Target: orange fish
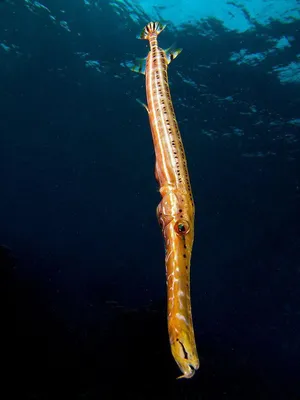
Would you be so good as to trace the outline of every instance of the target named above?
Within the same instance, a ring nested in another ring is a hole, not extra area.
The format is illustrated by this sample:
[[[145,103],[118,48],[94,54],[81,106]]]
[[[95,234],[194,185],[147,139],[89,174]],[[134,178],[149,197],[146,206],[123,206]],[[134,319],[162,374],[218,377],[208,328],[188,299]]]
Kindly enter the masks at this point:
[[[147,105],[144,105],[148,112],[156,158],[155,175],[162,199],[157,208],[157,217],[163,233],[165,244],[165,257],[168,303],[168,330],[172,354],[182,373],[179,378],[191,378],[199,367],[199,360],[195,341],[192,317],[190,290],[190,267],[192,250],[194,239],[194,221],[195,209],[184,149],[171,98],[167,72],[168,64],[180,53],[182,49],[173,49],[163,50],[158,46],[157,37],[163,30],[165,26],[158,22],[150,22],[142,31],[140,39],[149,40],[150,50],[146,59],[141,60],[131,68],[133,71],[145,74],[146,82]]]

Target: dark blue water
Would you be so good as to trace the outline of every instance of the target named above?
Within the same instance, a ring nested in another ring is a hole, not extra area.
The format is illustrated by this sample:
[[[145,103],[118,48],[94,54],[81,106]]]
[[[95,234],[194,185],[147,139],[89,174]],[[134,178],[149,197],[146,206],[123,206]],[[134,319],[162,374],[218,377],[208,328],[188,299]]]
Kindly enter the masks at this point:
[[[55,15],[65,10],[72,29],[69,33],[47,18],[28,11],[22,1],[0,4],[0,38],[11,50],[0,49],[0,178],[0,243],[9,247],[0,249],[2,360],[3,398],[56,399],[60,396],[75,399],[130,399],[300,399],[300,341],[299,253],[300,243],[299,143],[286,138],[299,135],[299,126],[289,124],[269,126],[271,122],[295,118],[300,106],[299,85],[281,85],[276,76],[268,73],[271,65],[286,64],[295,58],[296,46],[266,60],[257,67],[238,66],[227,59],[240,40],[251,51],[264,51],[267,45],[265,35],[293,35],[299,44],[300,21],[286,25],[275,23],[267,28],[258,26],[255,33],[240,34],[229,32],[212,19],[211,25],[218,34],[214,39],[197,36],[197,29],[188,28],[175,38],[185,50],[170,66],[171,89],[187,155],[196,206],[196,234],[192,265],[192,303],[201,368],[191,381],[176,381],[179,372],[170,354],[166,326],[164,256],[163,242],[154,211],[160,199],[154,176],[154,151],[146,113],[134,99],[145,99],[144,79],[120,66],[125,60],[146,55],[147,44],[136,40],[137,26],[129,18],[124,26],[108,5],[94,13],[78,2],[52,1],[51,9]],[[220,104],[181,80],[178,71],[222,98],[234,93],[235,101]],[[87,67],[76,52],[90,52],[90,59],[100,61],[100,71]],[[261,111],[261,124],[242,114],[253,104]],[[174,41],[174,33],[166,31],[161,39],[164,47]],[[245,134],[228,137],[225,132],[237,125]],[[214,63],[212,68],[199,70],[196,66]],[[206,135],[204,131],[215,131],[214,137]]]

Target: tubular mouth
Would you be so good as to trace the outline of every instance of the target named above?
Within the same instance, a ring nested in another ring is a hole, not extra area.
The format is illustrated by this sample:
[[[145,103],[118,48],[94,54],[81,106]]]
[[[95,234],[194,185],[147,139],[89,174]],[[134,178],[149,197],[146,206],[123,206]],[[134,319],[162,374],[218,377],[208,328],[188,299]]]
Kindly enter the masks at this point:
[[[195,373],[198,368],[198,367],[195,368],[192,364],[188,364],[187,366],[187,370],[184,373],[184,374],[178,377],[177,378],[177,379],[181,379],[186,378],[184,379],[189,379],[193,377]]]
[[[199,362],[196,349],[189,342],[185,337],[183,331],[183,336],[179,338],[178,336],[171,345],[172,353],[175,360],[182,374],[177,379],[185,378],[186,379],[192,378],[197,370],[198,370],[200,365]]]

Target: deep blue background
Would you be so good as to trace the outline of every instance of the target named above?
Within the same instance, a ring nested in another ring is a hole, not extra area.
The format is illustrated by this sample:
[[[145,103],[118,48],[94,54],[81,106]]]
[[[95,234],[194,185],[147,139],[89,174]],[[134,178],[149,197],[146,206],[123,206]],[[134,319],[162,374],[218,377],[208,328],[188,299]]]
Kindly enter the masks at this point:
[[[155,216],[155,209],[160,199],[154,176],[154,155],[147,115],[134,99],[145,97],[144,80],[119,65],[128,58],[147,54],[146,43],[135,40],[137,26],[128,20],[124,26],[108,6],[94,13],[75,3],[53,1],[51,10],[58,13],[62,7],[72,22],[72,32],[68,33],[44,18],[38,17],[16,1],[15,7],[1,4],[0,30],[2,40],[19,45],[22,55],[1,52],[0,75],[0,178],[0,242],[12,249],[0,251],[3,364],[11,398],[17,394],[23,399],[86,398],[177,399],[299,399],[300,343],[299,255],[300,241],[299,214],[299,144],[284,140],[286,134],[298,134],[299,127],[288,125],[269,128],[270,120],[296,118],[299,111],[299,87],[292,85],[282,86],[275,75],[267,74],[271,67],[294,60],[296,53],[289,49],[266,60],[256,67],[238,66],[228,60],[228,55],[241,40],[249,51],[263,51],[267,43],[264,35],[293,35],[299,44],[299,22],[287,25],[273,24],[269,29],[258,26],[256,33],[239,34],[227,32],[215,20],[210,23],[219,36],[213,39],[197,36],[197,29],[188,28],[176,39],[185,50],[170,67],[171,88],[186,150],[196,205],[196,234],[192,265],[192,296],[195,327],[201,363],[201,371],[190,381],[175,381],[178,371],[170,353],[166,328],[164,254],[162,238]],[[179,79],[176,69],[221,97],[235,92],[238,101],[226,105],[210,101]],[[87,51],[100,62],[102,74],[86,68],[76,51]],[[268,111],[261,115],[263,124],[255,126],[253,116],[242,116],[246,103]],[[245,135],[228,138],[224,134],[232,125],[244,129]],[[241,157],[241,153],[275,152],[271,157]],[[174,41],[173,33],[165,31],[161,38],[164,47]],[[202,130],[213,130],[220,134],[214,139],[202,134]],[[196,64],[208,64],[218,62],[209,69],[197,70]]]

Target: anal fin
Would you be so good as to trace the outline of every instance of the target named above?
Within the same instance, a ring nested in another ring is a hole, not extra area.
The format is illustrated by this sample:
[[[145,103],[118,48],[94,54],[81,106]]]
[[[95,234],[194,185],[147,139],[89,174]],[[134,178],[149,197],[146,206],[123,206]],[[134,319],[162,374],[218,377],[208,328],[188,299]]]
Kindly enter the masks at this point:
[[[146,66],[146,57],[144,58],[138,58],[133,62],[126,62],[126,66],[134,72],[135,72],[146,75],[145,74]]]

